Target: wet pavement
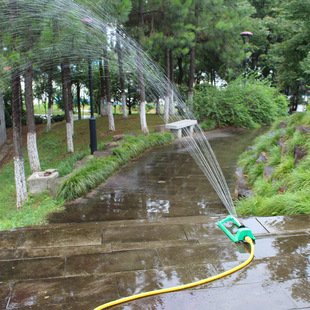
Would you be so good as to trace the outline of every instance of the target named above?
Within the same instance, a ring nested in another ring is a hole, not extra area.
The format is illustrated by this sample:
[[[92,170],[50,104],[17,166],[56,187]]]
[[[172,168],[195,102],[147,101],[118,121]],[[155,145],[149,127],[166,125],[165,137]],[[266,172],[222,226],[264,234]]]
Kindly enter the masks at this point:
[[[217,222],[226,216],[227,212],[186,151],[178,142],[168,146],[153,149],[122,169],[88,196],[69,204],[66,210],[50,217],[51,225],[32,227],[0,232],[0,309],[92,309],[108,301],[138,293],[192,282],[214,275],[237,265],[248,258],[247,249],[241,244],[235,244],[217,227]],[[297,309],[310,309],[310,215],[281,217],[246,218],[241,221],[250,228],[256,237],[255,258],[249,266],[234,274],[208,284],[188,290],[146,298],[115,307],[113,309]],[[209,138],[232,191],[235,165],[238,156],[251,142],[255,133],[246,131],[214,131]]]

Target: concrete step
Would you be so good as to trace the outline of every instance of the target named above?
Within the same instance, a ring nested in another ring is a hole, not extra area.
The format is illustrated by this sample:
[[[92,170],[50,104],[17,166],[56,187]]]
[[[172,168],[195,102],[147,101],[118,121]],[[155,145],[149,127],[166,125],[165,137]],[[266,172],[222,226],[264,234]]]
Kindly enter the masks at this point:
[[[103,303],[125,296],[154,289],[173,286],[200,280],[236,266],[248,257],[247,249],[241,244],[235,244],[218,228],[217,223],[223,216],[210,216],[203,216],[162,218],[155,219],[99,222],[72,224],[55,224],[24,228],[0,232],[0,305],[2,309],[39,309],[43,307],[47,309],[91,309]],[[223,296],[223,290],[240,285],[239,290],[234,289],[234,293],[244,292],[244,282],[252,287],[261,283],[257,289],[264,292],[264,283],[271,280],[270,266],[284,266],[279,276],[286,281],[291,275],[290,266],[300,267],[300,273],[308,262],[310,252],[309,216],[265,218],[248,218],[241,221],[251,229],[257,238],[255,260],[249,268],[235,276],[228,277],[190,290],[194,294],[201,290],[213,301],[210,291],[217,297]],[[277,292],[274,297],[286,298],[286,290],[279,289],[279,282],[274,282],[271,292]],[[148,309],[147,305],[153,298],[134,303],[141,304],[142,309]],[[306,281],[306,277],[298,272],[298,276]],[[172,309],[168,307],[160,307],[157,309]],[[161,297],[166,302],[171,298]],[[281,246],[281,256],[278,255]],[[215,301],[220,303],[221,298]],[[193,299],[188,304],[192,305]]]

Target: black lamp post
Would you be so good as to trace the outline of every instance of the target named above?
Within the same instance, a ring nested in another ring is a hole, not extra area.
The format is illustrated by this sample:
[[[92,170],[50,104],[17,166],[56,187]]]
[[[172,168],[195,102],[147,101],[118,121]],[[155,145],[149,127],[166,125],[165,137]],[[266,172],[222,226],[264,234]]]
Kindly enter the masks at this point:
[[[90,100],[91,116],[89,120],[90,138],[90,144],[91,154],[93,154],[96,150],[97,152],[97,145],[96,124],[96,119],[94,116],[93,95],[93,86],[92,67],[92,63],[91,56],[89,53],[88,60],[89,80]],[[88,18],[84,18],[86,19],[82,19],[82,22],[87,26],[85,27],[89,27],[92,20]]]
[[[248,31],[243,31],[245,32],[241,32],[240,34],[243,40],[243,42],[244,44],[248,44],[250,40],[251,36],[253,36],[253,33]],[[245,51],[244,67],[246,70],[247,66],[247,60],[246,53],[247,53],[249,49],[246,46]]]

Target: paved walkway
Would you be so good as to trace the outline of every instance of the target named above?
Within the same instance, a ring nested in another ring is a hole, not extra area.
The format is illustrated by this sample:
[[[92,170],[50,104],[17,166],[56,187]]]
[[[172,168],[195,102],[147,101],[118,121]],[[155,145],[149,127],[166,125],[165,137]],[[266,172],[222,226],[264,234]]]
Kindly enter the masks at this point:
[[[216,225],[216,221],[223,218],[219,216],[195,216],[142,220],[103,222],[79,224],[57,224],[41,227],[5,232],[0,233],[0,305],[1,309],[92,309],[101,304],[121,297],[150,290],[173,286],[209,277],[237,265],[248,257],[244,245],[234,245]],[[310,306],[310,260],[310,216],[293,216],[270,218],[251,218],[244,221],[257,237],[255,259],[247,268],[221,280],[190,290],[143,299],[114,309],[303,309]]]
[[[0,309],[92,309],[101,304],[124,296],[199,280],[216,274],[237,265],[248,258],[247,250],[243,245],[235,244],[217,227],[217,222],[226,216],[225,209],[221,209],[215,195],[207,188],[208,199],[202,196],[204,182],[192,163],[184,158],[185,151],[180,146],[171,146],[169,153],[166,148],[155,149],[124,168],[89,196],[72,204],[61,214],[55,214],[51,219],[52,225],[17,229],[12,231],[0,232]],[[243,219],[244,224],[251,228],[257,239],[254,261],[246,268],[232,275],[203,286],[184,291],[146,298],[113,308],[118,309],[239,309],[310,309],[310,215],[301,216]],[[180,161],[184,163],[179,171],[173,163]],[[233,167],[229,164],[223,168],[226,173]],[[189,180],[195,185],[190,187]]]

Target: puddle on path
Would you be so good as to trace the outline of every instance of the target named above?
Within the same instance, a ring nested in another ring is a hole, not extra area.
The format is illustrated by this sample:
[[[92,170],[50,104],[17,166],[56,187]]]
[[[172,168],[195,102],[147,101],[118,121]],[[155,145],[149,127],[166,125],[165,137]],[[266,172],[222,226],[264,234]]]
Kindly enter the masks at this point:
[[[53,214],[49,219],[50,223],[101,221],[136,219],[146,219],[164,217],[191,216],[202,215],[227,214],[227,212],[215,192],[202,172],[186,149],[178,141],[170,145],[153,149],[127,165],[111,177],[87,198],[80,200],[67,206],[65,211]],[[232,194],[234,190],[234,173],[239,155],[252,143],[254,138],[267,129],[263,128],[258,130],[230,129],[219,130],[207,133],[208,139],[216,155]]]

